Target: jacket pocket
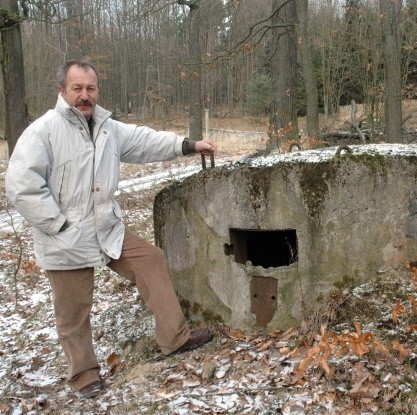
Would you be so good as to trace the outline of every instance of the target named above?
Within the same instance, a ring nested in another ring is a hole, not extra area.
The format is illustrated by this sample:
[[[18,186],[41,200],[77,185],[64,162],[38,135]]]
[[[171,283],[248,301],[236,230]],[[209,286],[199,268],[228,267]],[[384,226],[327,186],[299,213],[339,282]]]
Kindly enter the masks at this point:
[[[64,203],[67,196],[71,178],[71,161],[67,160],[58,166],[55,171],[53,171],[50,177],[48,185],[51,192],[53,196],[57,203],[61,205]]]
[[[99,263],[101,258],[99,253],[98,244],[96,237],[93,217],[84,221],[73,224],[66,230],[55,235],[49,235],[39,232],[36,236],[36,247],[37,257],[43,261],[51,269],[64,269],[66,266],[69,269],[85,266],[94,262]]]
[[[70,162],[67,162],[61,166],[62,168],[61,181],[59,195],[59,203],[62,204],[63,199],[64,199],[68,192],[69,185],[70,179],[70,171],[71,173],[70,165],[71,167]]]
[[[115,216],[119,219],[123,219],[123,214],[119,204],[117,202],[113,201],[113,212]]]

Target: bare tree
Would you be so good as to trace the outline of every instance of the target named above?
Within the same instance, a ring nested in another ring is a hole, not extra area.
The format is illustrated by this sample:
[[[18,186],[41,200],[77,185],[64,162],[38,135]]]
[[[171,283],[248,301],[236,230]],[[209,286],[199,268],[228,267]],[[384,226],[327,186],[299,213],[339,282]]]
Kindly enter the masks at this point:
[[[8,144],[9,155],[11,155],[19,137],[28,124],[27,108],[26,104],[22,41],[20,24],[22,19],[19,13],[19,9],[17,0],[2,0],[2,9],[0,9],[0,26],[2,46],[2,59],[1,63],[4,86],[5,102],[5,115],[6,123],[5,134]]]
[[[235,111],[239,114],[243,114],[243,110],[248,109],[247,100],[251,89],[256,81],[260,76],[268,74],[269,79],[270,62],[269,49],[271,30],[271,20],[272,0],[265,0],[261,2],[254,0],[244,0],[239,2],[233,1],[229,1],[229,15],[230,29],[227,33],[228,44],[226,53],[229,57],[229,67],[227,83],[227,91],[228,113]],[[265,113],[267,113],[269,102],[265,109]],[[270,99],[266,95],[265,100]]]
[[[273,27],[272,32],[272,45],[274,48],[271,63],[272,98],[269,137],[269,149],[279,148],[282,143],[289,140],[294,140],[298,139],[297,105],[296,99],[297,67],[297,44],[295,28],[297,17],[296,0],[274,0],[273,5],[273,10],[271,22]]]
[[[189,113],[190,117],[189,134],[191,139],[197,141],[202,139],[203,129],[203,113],[202,90],[202,57],[200,39],[200,6],[201,0],[178,0],[178,4],[188,6],[190,10],[189,17],[189,56],[190,62],[188,74],[189,75],[190,93],[190,104]]]
[[[382,48],[381,26],[375,25],[375,21],[379,15],[378,5],[376,2],[372,3],[362,2],[358,4],[359,8],[351,18],[352,23],[350,33],[346,40],[352,43],[352,36],[355,40],[355,45],[354,56],[347,59],[350,64],[350,70],[347,76],[355,77],[355,82],[363,97],[363,101],[357,97],[347,96],[347,88],[353,84],[345,84],[345,92],[344,94],[346,98],[355,98],[358,103],[363,102],[364,112],[369,138],[372,140],[379,136],[375,133],[380,130],[381,118],[381,114],[383,105],[381,97],[382,97],[383,83],[380,81],[383,79]]]
[[[401,85],[401,47],[400,20],[402,4],[402,0],[379,0],[383,38],[384,63],[385,81],[385,117],[387,141],[392,142],[401,142],[402,122]]]
[[[311,19],[317,23],[311,27],[314,44],[320,59],[320,63],[318,69],[320,74],[321,90],[321,98],[325,116],[331,116],[338,112],[342,87],[342,80],[344,77],[343,68],[340,64],[343,58],[343,52],[345,48],[342,41],[343,35],[339,14],[340,10],[340,5],[337,1],[331,2],[325,0],[316,3],[312,13],[312,3],[309,10]]]
[[[307,135],[310,137],[318,137],[319,129],[318,92],[312,56],[311,40],[308,28],[309,17],[308,8],[308,0],[297,0],[298,22],[298,42],[300,54],[301,65],[306,91],[307,123]]]

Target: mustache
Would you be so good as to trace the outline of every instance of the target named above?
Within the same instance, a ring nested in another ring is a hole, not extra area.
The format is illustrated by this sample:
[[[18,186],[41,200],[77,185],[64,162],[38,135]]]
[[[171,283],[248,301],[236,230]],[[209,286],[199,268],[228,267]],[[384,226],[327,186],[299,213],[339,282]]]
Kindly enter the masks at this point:
[[[84,100],[80,99],[82,100],[77,100],[75,104],[75,106],[81,105],[85,106],[86,105],[92,106],[93,104],[90,100],[86,99],[88,100]]]

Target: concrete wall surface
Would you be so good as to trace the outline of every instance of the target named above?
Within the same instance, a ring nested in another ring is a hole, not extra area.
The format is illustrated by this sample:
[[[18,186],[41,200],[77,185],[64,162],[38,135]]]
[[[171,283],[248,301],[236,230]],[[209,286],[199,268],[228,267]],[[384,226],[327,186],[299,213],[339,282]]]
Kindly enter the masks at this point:
[[[351,146],[352,151],[336,156],[336,147],[269,156],[248,158],[243,162],[206,170],[162,190],[155,199],[154,214],[156,243],[166,252],[174,284],[183,304],[191,314],[218,319],[235,328],[250,330],[259,326],[269,330],[284,329],[299,323],[315,309],[325,295],[347,284],[357,285],[374,277],[381,267],[417,259],[417,146],[380,144]]]

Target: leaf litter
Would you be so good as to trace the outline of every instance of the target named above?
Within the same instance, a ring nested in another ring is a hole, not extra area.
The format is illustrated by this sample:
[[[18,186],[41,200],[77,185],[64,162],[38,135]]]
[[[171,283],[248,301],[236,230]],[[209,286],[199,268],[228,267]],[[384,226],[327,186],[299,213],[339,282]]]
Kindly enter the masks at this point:
[[[21,220],[17,236],[6,227],[2,227],[0,270],[0,324],[2,328],[0,342],[0,414],[156,414],[161,415],[220,414],[348,414],[417,413],[416,375],[417,303],[417,264],[409,263],[382,269],[365,284],[355,288],[347,287],[324,299],[320,308],[300,326],[281,332],[247,334],[216,324],[214,340],[200,349],[179,356],[162,357],[153,338],[154,321],[133,286],[106,268],[97,270],[94,307],[92,313],[95,347],[107,389],[94,400],[84,400],[65,385],[65,360],[55,332],[51,293],[44,272],[35,265],[30,230]],[[169,163],[170,174],[160,181],[163,172],[167,170],[167,163],[157,163],[149,170],[138,170],[144,184],[138,193],[131,194],[126,180],[118,197],[125,212],[126,223],[153,242],[152,203],[154,194],[170,181],[176,179],[176,171],[186,171],[181,164]],[[24,249],[17,278],[13,278],[19,259],[19,248]],[[198,169],[196,158],[189,158],[188,163]],[[151,186],[153,174],[158,178]]]

